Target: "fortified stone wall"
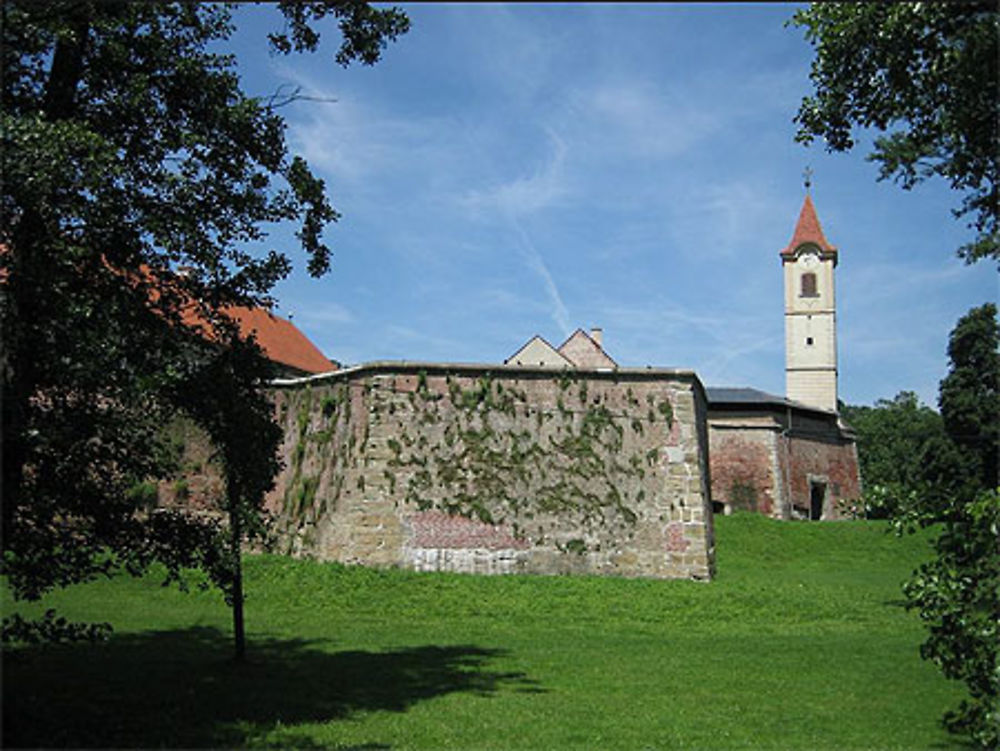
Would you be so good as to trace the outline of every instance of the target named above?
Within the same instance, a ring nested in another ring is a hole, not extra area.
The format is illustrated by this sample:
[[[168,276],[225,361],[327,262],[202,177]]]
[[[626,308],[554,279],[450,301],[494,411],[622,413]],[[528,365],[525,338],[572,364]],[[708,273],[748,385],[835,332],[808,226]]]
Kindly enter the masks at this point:
[[[709,485],[705,394],[696,376],[688,371],[623,369],[614,372],[450,365],[377,363],[309,379],[276,383],[273,395],[285,438],[282,449],[285,467],[266,503],[275,516],[282,551],[349,563],[482,573],[586,573],[673,578],[709,579],[715,564]],[[447,512],[466,510],[468,518]]]

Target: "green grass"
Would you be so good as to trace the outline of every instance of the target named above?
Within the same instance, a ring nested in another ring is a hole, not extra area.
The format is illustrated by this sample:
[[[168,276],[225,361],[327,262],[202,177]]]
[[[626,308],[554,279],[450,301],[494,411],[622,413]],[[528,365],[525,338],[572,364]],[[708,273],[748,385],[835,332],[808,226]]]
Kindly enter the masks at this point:
[[[879,523],[779,523],[749,514],[717,519],[718,577],[713,583],[533,576],[485,577],[370,570],[258,555],[247,559],[249,662],[240,666],[230,661],[229,615],[217,594],[162,589],[155,577],[100,582],[54,594],[44,602],[72,619],[112,620],[116,633],[107,644],[22,648],[3,655],[4,747],[285,747],[382,749],[741,748],[819,749],[960,747],[938,727],[938,718],[961,694],[917,655],[923,627],[901,605],[899,583],[928,553],[926,537],[894,538]]]

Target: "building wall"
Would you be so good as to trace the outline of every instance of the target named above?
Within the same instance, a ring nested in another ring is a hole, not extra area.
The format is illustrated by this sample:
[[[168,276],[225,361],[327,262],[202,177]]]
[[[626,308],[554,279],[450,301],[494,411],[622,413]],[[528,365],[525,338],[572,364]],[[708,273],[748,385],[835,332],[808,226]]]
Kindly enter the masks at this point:
[[[593,339],[581,330],[577,330],[569,339],[560,346],[559,352],[578,368],[613,368],[617,367],[615,363],[597,344]]]
[[[573,364],[546,342],[536,336],[531,340],[508,360],[509,364],[513,366],[532,366],[562,368],[572,368]]]
[[[784,472],[785,476],[788,513],[794,519],[809,516],[811,484],[818,484],[825,489],[822,514],[822,519],[836,519],[848,516],[844,504],[858,499],[860,495],[859,470],[855,443],[830,439],[799,437],[792,436],[785,439]]]
[[[788,399],[832,412],[837,411],[837,372],[829,369],[801,369],[786,369],[786,395]]]
[[[786,367],[790,370],[823,368],[829,370],[835,376],[836,350],[836,324],[835,315],[832,311],[821,314],[817,313],[800,313],[786,316],[786,345],[788,354]]]
[[[857,500],[860,494],[859,470],[855,442],[837,425],[835,416],[792,416],[777,409],[709,414],[709,448],[712,497],[717,509],[755,511],[779,519],[810,518],[813,487],[823,493],[821,519],[838,519],[847,515],[844,504]]]
[[[751,426],[731,426],[712,424],[709,430],[710,473],[712,482],[712,498],[716,508],[729,513],[735,510],[751,511],[780,518],[783,499],[780,490],[780,470],[777,461],[777,433],[769,425]]]
[[[553,372],[542,368],[377,364],[274,387],[274,400],[286,436],[282,448],[285,467],[266,503],[276,518],[280,548],[290,553],[349,563],[485,573],[527,572],[548,573],[573,572],[671,578],[710,578],[714,564],[704,392],[694,373],[682,371]],[[458,506],[471,511],[471,519],[445,513]]]

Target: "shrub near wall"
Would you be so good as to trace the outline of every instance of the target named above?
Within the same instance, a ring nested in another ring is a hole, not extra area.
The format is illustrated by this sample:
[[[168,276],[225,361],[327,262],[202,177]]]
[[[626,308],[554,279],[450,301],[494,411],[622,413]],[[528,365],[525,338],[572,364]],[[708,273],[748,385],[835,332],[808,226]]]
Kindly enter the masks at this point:
[[[686,371],[640,370],[558,372],[526,368],[385,364],[376,364],[308,380],[281,383],[273,389],[277,412],[285,431],[285,469],[268,503],[276,517],[279,545],[287,552],[346,562],[487,573],[522,571],[545,573],[584,572],[640,576],[710,578],[713,548],[706,451],[705,400],[698,378]]]

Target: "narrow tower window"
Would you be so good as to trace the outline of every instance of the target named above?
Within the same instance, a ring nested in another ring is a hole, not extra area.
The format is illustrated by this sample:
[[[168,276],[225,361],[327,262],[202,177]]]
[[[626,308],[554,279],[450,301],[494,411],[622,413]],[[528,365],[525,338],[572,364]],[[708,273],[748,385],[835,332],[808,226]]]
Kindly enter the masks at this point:
[[[801,297],[818,297],[816,274],[808,271],[801,276]]]

